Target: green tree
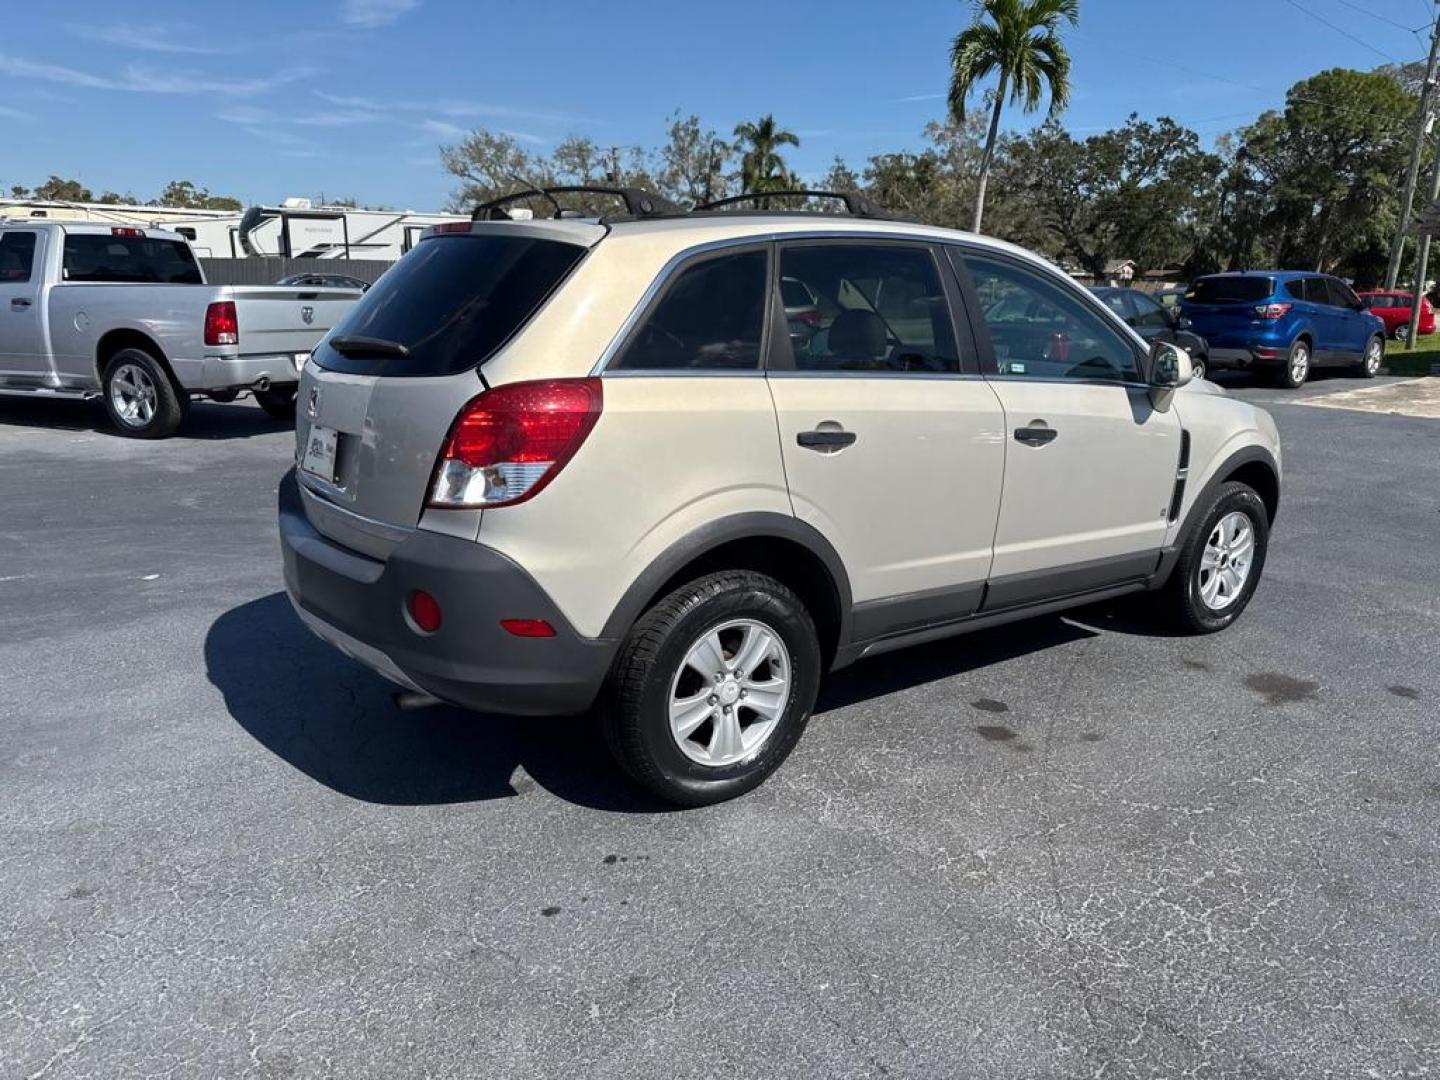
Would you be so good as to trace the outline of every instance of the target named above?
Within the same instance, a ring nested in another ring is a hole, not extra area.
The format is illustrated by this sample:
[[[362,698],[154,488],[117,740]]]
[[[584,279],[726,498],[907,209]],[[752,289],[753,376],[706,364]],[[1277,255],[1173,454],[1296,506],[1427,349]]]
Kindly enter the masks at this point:
[[[1388,70],[1365,72],[1333,68],[1296,83],[1289,92],[1283,112],[1268,111],[1242,132],[1243,163],[1236,174],[1241,198],[1249,202],[1243,214],[1256,220],[1254,242],[1264,260],[1288,267],[1335,271],[1348,269],[1354,277],[1372,261],[1375,247],[1385,247],[1398,215],[1398,181],[1403,175],[1417,101]]]
[[[951,47],[949,105],[953,118],[964,121],[967,99],[981,81],[998,72],[998,83],[993,93],[990,122],[978,175],[972,227],[977,233],[982,229],[988,180],[993,165],[1000,119],[1008,95],[1011,104],[1021,104],[1026,112],[1035,111],[1048,91],[1051,119],[1064,109],[1069,100],[1071,59],[1058,31],[1062,20],[1078,24],[1078,0],[977,0],[975,22],[956,36]]]
[[[197,188],[193,182],[188,180],[174,180],[167,184],[156,199],[151,201],[150,205],[213,210],[243,210],[243,203],[238,199],[229,196],[215,195],[204,188]]]
[[[30,192],[30,197],[43,200],[74,202],[93,202],[94,198],[92,191],[77,180],[71,179],[63,179],[53,174],[43,183]]]
[[[1107,263],[1117,258],[1134,259],[1143,269],[1184,264],[1206,243],[1213,225],[1216,185],[1214,179],[1224,169],[1220,159],[1200,149],[1198,135],[1164,117],[1150,123],[1132,115],[1124,126],[1078,141],[1052,120],[1025,137],[1007,141],[1002,169],[1007,190],[1018,195],[1028,210],[1028,233],[1011,238],[1057,258],[1077,261],[1095,278],[1103,277]]]
[[[96,201],[100,203],[118,205],[139,205],[139,201],[132,193],[120,194],[114,191],[106,190],[97,197]]]
[[[783,146],[800,146],[799,137],[793,132],[780,128],[772,115],[768,114],[755,121],[738,124],[734,131],[741,152],[741,179],[743,192],[777,191],[799,186],[797,181],[778,149]]]
[[[695,205],[723,197],[730,192],[726,171],[735,152],[734,146],[720,138],[714,130],[702,127],[699,116],[692,114],[682,118],[677,110],[670,118],[667,144],[660,150],[658,176],[661,193],[677,203]]]

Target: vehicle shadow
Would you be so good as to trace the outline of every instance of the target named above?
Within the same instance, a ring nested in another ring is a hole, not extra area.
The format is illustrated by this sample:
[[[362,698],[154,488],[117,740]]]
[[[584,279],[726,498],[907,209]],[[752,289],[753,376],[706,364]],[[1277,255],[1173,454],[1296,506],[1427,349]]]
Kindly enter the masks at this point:
[[[221,692],[231,717],[264,747],[305,775],[348,797],[385,805],[438,805],[518,796],[533,782],[561,799],[592,808],[625,813],[661,813],[675,810],[632,784],[611,762],[593,718],[519,718],[482,714],[444,705],[404,712],[393,703],[394,685],[310,634],[279,592],[227,611],[210,626],[204,649],[208,678]],[[816,715],[1093,635],[1099,632],[1052,616],[1000,627],[984,634],[947,640],[859,663],[828,678],[816,708]]]
[[[637,788],[612,765],[596,725],[588,718],[519,718],[483,714],[449,706],[403,711],[392,702],[396,686],[314,636],[299,620],[283,593],[275,593],[228,611],[213,623],[204,642],[208,678],[222,693],[231,716],[261,744],[295,768],[341,794],[368,802],[392,805],[436,805],[514,797],[535,782],[558,797],[592,808],[628,813],[657,813],[675,809]]]
[[[0,426],[28,427],[62,431],[90,431],[122,438],[115,430],[100,402],[43,398],[3,397],[0,401]],[[249,402],[226,404],[210,402],[195,402],[186,421],[172,439],[211,441],[225,440],[293,430],[293,421],[277,421]]]

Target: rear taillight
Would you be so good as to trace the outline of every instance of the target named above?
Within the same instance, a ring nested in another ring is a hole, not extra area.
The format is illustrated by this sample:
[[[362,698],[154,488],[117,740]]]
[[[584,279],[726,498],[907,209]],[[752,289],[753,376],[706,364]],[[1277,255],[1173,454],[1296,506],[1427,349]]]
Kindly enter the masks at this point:
[[[236,345],[238,341],[238,321],[236,307],[233,301],[222,301],[209,304],[206,311],[204,326],[204,343],[208,346],[217,346]]]
[[[1259,305],[1254,308],[1254,312],[1257,318],[1268,320],[1277,320],[1283,317],[1293,306],[1289,303],[1268,303],[1270,304]]]
[[[431,487],[429,506],[444,508],[477,508],[510,505],[534,496],[552,480],[576,452],[598,420],[602,409],[602,390],[599,378],[581,378],[518,383],[489,390],[470,401],[458,415],[441,451]]]

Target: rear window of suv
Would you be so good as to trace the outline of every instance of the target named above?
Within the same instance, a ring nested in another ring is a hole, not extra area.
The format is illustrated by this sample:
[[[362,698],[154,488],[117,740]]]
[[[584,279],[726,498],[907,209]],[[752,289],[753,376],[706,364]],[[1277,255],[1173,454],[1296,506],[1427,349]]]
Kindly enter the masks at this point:
[[[583,246],[546,239],[461,233],[430,238],[417,245],[378,280],[334,329],[329,340],[347,337],[370,338],[402,346],[408,355],[358,350],[343,354],[327,344],[317,351],[313,359],[324,368],[345,373],[392,376],[442,376],[470,370],[485,362],[530,319],[586,253]]]
[[[76,283],[203,284],[203,278],[191,249],[182,241],[146,237],[97,234],[66,234],[63,251],[63,275],[66,282]]]
[[[1248,303],[1268,297],[1273,291],[1273,279],[1261,276],[1218,276],[1198,279],[1184,298],[1190,303],[1204,304]]]

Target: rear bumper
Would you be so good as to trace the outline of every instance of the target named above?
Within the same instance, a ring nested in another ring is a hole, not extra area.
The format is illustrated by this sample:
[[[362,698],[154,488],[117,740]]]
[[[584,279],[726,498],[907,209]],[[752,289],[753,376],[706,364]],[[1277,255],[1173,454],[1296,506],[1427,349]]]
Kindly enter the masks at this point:
[[[297,384],[300,376],[295,364],[295,354],[269,354],[250,356],[205,356],[199,367],[188,378],[177,369],[177,375],[186,389],[203,390],[253,387],[263,379],[272,384]]]
[[[307,519],[292,469],[280,483],[278,517],[286,591],[303,622],[321,638],[400,685],[470,708],[513,715],[565,715],[584,711],[594,702],[618,646],[617,642],[580,637],[533,578],[506,556],[475,542],[416,529],[382,563],[342,547],[320,534]],[[440,601],[443,623],[433,635],[414,631],[405,613],[406,600],[413,589],[423,589]],[[546,619],[556,630],[554,638],[519,638],[499,626],[502,618]]]
[[[1285,360],[1286,350],[1279,346],[1267,346],[1240,348],[1225,348],[1212,346],[1208,354],[1210,367],[1224,369],[1228,368],[1271,367],[1280,366]]]

